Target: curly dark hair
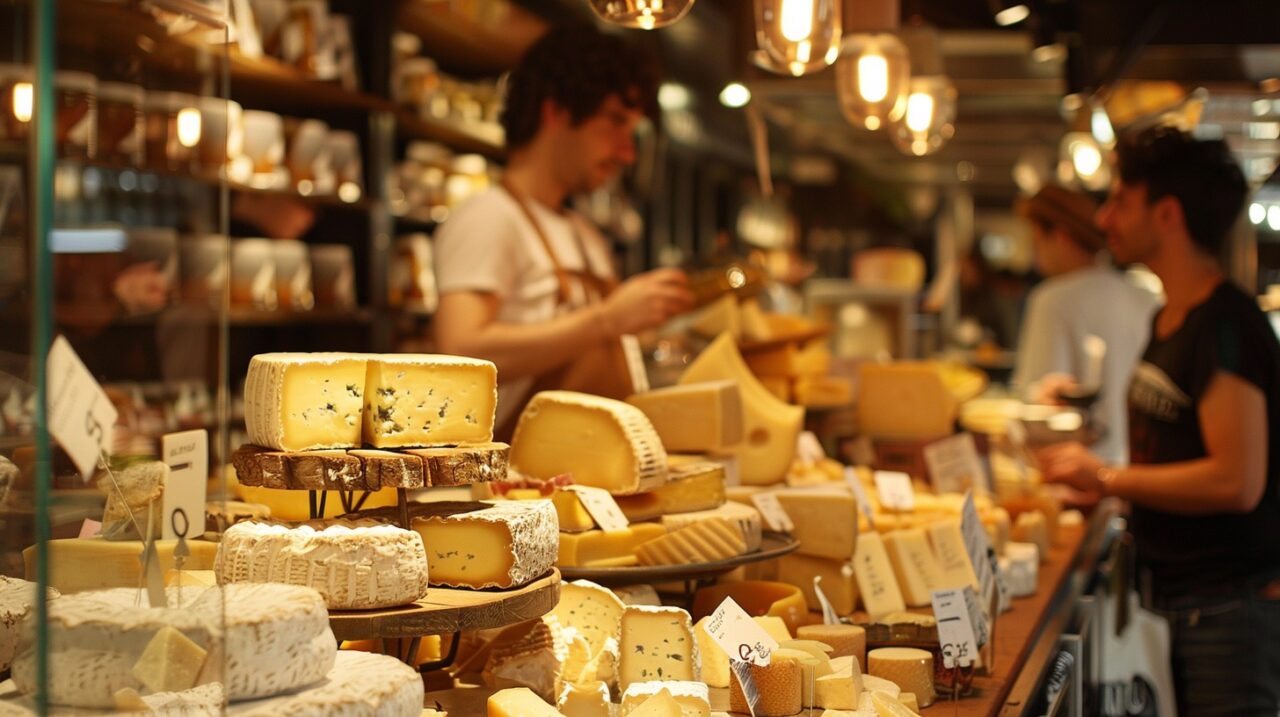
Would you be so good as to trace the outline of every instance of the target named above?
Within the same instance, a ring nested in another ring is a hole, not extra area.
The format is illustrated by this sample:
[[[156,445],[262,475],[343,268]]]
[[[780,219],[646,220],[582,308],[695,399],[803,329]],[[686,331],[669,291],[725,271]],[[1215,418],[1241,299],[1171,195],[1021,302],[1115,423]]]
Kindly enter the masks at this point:
[[[1243,208],[1247,192],[1247,185],[1242,172],[1226,143],[1220,140],[1197,140],[1177,129],[1169,127],[1155,127],[1134,135],[1122,137],[1117,145],[1117,164],[1121,180],[1128,185],[1144,184],[1147,189],[1147,202],[1152,203],[1168,196],[1176,198],[1181,204],[1188,232],[1194,242],[1209,254],[1216,256]]]
[[[617,95],[628,107],[639,109],[651,118],[657,117],[657,72],[651,55],[642,48],[619,36],[606,34],[589,24],[574,24],[553,28],[530,48],[508,78],[505,102],[500,120],[505,132],[508,149],[518,149],[531,141],[539,130],[543,100],[549,99],[568,110],[574,123],[579,124],[595,114],[610,95]]]

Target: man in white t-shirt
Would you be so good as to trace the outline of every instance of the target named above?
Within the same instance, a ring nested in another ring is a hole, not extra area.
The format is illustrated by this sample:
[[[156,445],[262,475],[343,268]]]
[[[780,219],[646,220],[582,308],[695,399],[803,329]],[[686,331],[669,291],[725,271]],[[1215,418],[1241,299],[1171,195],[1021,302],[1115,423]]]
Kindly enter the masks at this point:
[[[1099,396],[1093,410],[1104,433],[1092,449],[1114,464],[1128,462],[1127,395],[1130,379],[1148,339],[1151,318],[1159,302],[1156,296],[1134,284],[1099,255],[1105,244],[1105,235],[1093,222],[1097,204],[1085,194],[1049,184],[1019,206],[1019,213],[1033,225],[1036,267],[1045,280],[1030,292],[1023,318],[1013,385],[1024,398],[1035,401],[1053,401],[1055,389],[1083,379],[1087,360],[1084,349],[1085,337],[1099,336],[1106,344]]]
[[[684,274],[674,269],[652,271],[618,282],[607,242],[587,221],[564,207],[567,197],[599,188],[635,160],[634,130],[645,115],[656,115],[656,78],[649,58],[621,37],[603,34],[590,25],[555,28],[532,47],[509,77],[502,119],[509,157],[501,186],[486,191],[459,208],[436,235],[436,271],[441,299],[435,322],[435,335],[440,351],[494,360],[499,372],[498,433],[505,434],[533,391],[550,387],[598,354],[613,352],[621,337],[658,326],[692,306]]]

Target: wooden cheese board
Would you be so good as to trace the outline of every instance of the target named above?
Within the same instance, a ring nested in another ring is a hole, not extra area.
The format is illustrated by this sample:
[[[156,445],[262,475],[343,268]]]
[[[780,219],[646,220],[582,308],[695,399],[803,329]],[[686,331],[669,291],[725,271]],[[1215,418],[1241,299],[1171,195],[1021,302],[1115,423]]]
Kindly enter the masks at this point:
[[[364,449],[285,452],[245,443],[231,456],[239,482],[245,486],[292,490],[372,491],[387,488],[413,489],[432,487],[463,486],[506,478],[509,447],[506,443],[483,443],[446,447],[384,450]]]
[[[560,572],[566,580],[586,579],[606,587],[619,587],[644,584],[707,580],[731,571],[743,565],[779,558],[792,552],[799,547],[799,541],[788,535],[765,530],[760,549],[727,559],[713,562],[653,566],[599,567],[561,567]]]
[[[410,638],[500,627],[537,618],[551,611],[560,599],[561,573],[553,568],[550,573],[522,587],[504,590],[473,590],[431,587],[425,597],[411,605],[401,607],[362,611],[330,611],[330,624],[337,640],[361,640],[383,638]]]

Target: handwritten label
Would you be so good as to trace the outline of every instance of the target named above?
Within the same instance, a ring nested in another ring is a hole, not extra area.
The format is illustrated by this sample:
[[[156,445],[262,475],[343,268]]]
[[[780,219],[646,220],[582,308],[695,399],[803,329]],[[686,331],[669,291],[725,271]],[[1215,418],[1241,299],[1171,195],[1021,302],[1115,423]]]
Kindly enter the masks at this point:
[[[802,431],[797,438],[797,456],[801,461],[813,464],[821,463],[826,457],[825,452],[820,442],[815,434],[810,431]]]
[[[205,531],[205,516],[206,494],[209,476],[208,465],[208,435],[206,430],[200,429],[164,435],[162,439],[162,457],[169,470],[163,496],[162,538],[168,540],[181,538],[192,539],[203,535]]]
[[[726,598],[711,615],[706,624],[706,630],[712,638],[729,656],[731,661],[748,662],[762,667],[770,664],[772,652],[778,648],[778,643],[761,627],[731,598]]]
[[[988,476],[977,450],[972,434],[965,432],[938,441],[925,447],[923,452],[927,467],[935,490],[940,493],[963,493],[968,490],[990,492]]]
[[[910,477],[907,473],[888,471],[876,471],[873,475],[881,505],[886,509],[898,511],[914,511],[914,493]]]
[[[781,505],[775,492],[762,492],[754,494],[751,498],[752,502],[761,515],[769,529],[773,531],[789,533],[794,530],[794,524]]]
[[[632,334],[625,334],[620,337],[622,350],[633,389],[633,393],[643,393],[650,390],[650,386],[645,365],[643,352],[638,338]]]
[[[856,472],[855,468],[848,465],[845,469],[845,476],[846,482],[850,487],[855,497],[855,501],[861,509],[866,517],[870,525],[874,530],[875,524],[872,508],[864,487]]]
[[[85,481],[92,477],[100,457],[108,455],[112,445],[117,412],[105,393],[65,338],[59,335],[53,343],[47,356],[48,398],[48,421],[49,431],[76,465]]]
[[[833,606],[825,594],[820,585],[822,577],[816,574],[813,578],[813,589],[821,608],[824,624],[829,625],[833,625],[840,624],[840,620]]]
[[[985,641],[985,629],[982,611],[971,587],[933,591],[932,596],[932,605],[937,624],[937,630],[945,667],[949,669],[959,666],[964,667],[970,666],[978,655],[979,648]]]
[[[564,488],[577,494],[580,502],[600,528],[605,531],[626,530],[630,522],[620,509],[612,495],[605,490],[600,488],[580,485],[571,485]]]
[[[979,591],[983,606],[997,605],[1007,599],[1007,588],[999,574],[996,551],[993,547],[977,513],[973,498],[972,491],[966,494],[961,517],[961,530],[966,550],[979,581]]]

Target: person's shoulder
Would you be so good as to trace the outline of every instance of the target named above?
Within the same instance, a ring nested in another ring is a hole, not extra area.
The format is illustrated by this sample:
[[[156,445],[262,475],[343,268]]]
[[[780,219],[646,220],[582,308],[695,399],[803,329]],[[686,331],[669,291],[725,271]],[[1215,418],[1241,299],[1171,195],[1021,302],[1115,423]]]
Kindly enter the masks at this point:
[[[1223,280],[1204,305],[1206,309],[1204,318],[1208,322],[1216,325],[1227,324],[1255,326],[1271,333],[1270,325],[1265,315],[1259,306],[1256,299],[1230,280]]]
[[[436,233],[436,240],[447,242],[457,237],[471,237],[479,233],[487,235],[503,235],[506,231],[517,228],[519,220],[518,208],[506,192],[498,188],[490,188],[469,199],[452,211],[448,219],[443,222]]]

